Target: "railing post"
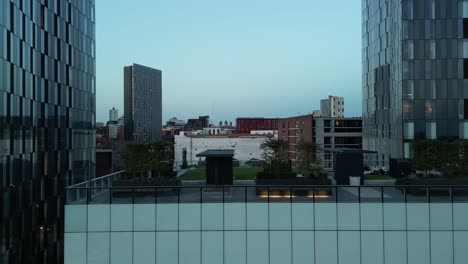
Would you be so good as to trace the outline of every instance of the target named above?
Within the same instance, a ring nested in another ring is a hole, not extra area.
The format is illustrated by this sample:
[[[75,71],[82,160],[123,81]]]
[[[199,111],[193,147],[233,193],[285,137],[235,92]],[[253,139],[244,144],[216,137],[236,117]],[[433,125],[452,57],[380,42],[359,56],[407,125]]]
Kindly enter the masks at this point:
[[[292,204],[293,193],[293,189],[292,188],[294,187],[289,186],[289,190],[290,200],[290,204]]]
[[[403,191],[405,205],[407,202],[407,186],[403,185]]]
[[[451,203],[453,203],[454,199],[453,198],[453,186],[449,186],[449,194]]]
[[[384,187],[382,186],[380,186],[381,190],[381,203],[384,203]]]
[[[427,202],[430,203],[431,202],[430,199],[431,201],[430,196],[430,186],[427,186],[426,190],[427,194],[426,193],[427,197]]]
[[[361,204],[361,185],[357,186],[358,190],[358,203]]]
[[[159,203],[158,202],[158,189],[156,186],[155,191],[155,204]]]
[[[247,203],[247,186],[244,186],[244,200],[245,198],[244,202]]]
[[[335,202],[338,203],[338,186],[335,186]]]
[[[315,187],[312,187],[312,195],[314,205],[316,201],[316,196],[315,198],[316,194]]]
[[[270,201],[270,186],[267,186],[267,202],[269,205]]]

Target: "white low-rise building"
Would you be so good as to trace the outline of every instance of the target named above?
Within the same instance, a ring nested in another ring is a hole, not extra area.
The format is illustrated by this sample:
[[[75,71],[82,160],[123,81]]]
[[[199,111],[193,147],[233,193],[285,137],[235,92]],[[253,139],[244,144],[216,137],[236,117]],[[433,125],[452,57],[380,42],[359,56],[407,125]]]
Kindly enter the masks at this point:
[[[196,157],[196,155],[210,149],[234,149],[234,159],[238,160],[241,166],[244,163],[251,160],[261,160],[263,151],[259,146],[268,138],[273,136],[271,135],[242,135],[238,134],[218,135],[189,135],[181,131],[181,134],[175,136],[174,159],[176,166],[180,166],[183,162],[184,149],[186,152],[187,165],[198,164],[198,161],[205,159],[203,158]]]
[[[249,133],[252,135],[270,135],[274,137],[276,140],[278,137],[278,130],[253,130]]]

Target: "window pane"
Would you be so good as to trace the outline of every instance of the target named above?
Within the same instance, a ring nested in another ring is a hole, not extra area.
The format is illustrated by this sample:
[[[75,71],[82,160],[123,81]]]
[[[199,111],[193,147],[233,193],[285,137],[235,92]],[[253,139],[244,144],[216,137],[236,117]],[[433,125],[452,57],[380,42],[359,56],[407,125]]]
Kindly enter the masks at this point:
[[[134,260],[133,264],[154,264],[156,261],[156,237],[155,232],[134,232],[134,240],[133,244],[134,256]]]
[[[292,246],[293,254],[293,264],[314,263],[314,231],[292,231],[292,238],[293,248]]]
[[[223,247],[223,232],[206,231],[208,232],[203,232],[202,245],[202,259],[203,257],[202,264],[214,264],[223,263],[223,254],[224,256]]]
[[[278,264],[291,263],[291,231],[270,231],[270,264]]]
[[[408,249],[408,264],[413,264],[430,263],[429,236],[429,232],[422,232],[408,231],[408,245],[407,243]],[[446,262],[441,262],[444,263]]]
[[[362,250],[362,264],[370,264],[381,263],[383,258],[383,231],[361,231],[361,247],[367,250]]]
[[[222,230],[223,228],[223,205],[219,203],[203,203],[202,206],[202,229],[205,230]]]
[[[403,83],[403,99],[414,99],[414,84],[413,80],[404,80]],[[467,96],[468,94],[468,88],[467,90]]]
[[[354,231],[340,231],[338,234],[338,254],[340,262],[344,261],[348,264],[360,264],[360,254],[361,250],[360,243],[360,232]]]
[[[436,123],[434,122],[427,122],[426,125],[426,138],[429,139],[435,139],[437,138],[436,129]]]
[[[252,230],[267,230],[268,228],[268,203],[247,203],[247,229]]]
[[[246,263],[246,231],[225,231],[224,234],[224,252],[225,256],[224,263],[227,264],[241,264]]]
[[[264,264],[268,264],[269,260],[269,251],[268,232],[264,231],[247,231],[247,263]]]
[[[111,263],[116,264],[123,264],[132,263],[132,256],[133,252],[132,251],[133,247],[132,232],[111,232]]]
[[[315,228],[318,230],[336,230],[337,226],[337,217],[336,215],[337,207],[336,203],[316,203],[315,206]]]
[[[132,231],[133,229],[133,205],[123,204],[114,204],[112,205],[111,206],[111,231]]]
[[[455,231],[457,232],[454,232],[454,263],[457,264],[464,264],[468,258],[468,252],[467,248],[468,242],[468,232],[459,231]]]
[[[87,251],[86,246],[87,241],[86,240],[86,233],[65,233],[65,238],[64,236],[65,241],[64,256],[65,263],[86,264]]]
[[[414,102],[415,110],[414,108],[415,114],[415,119],[424,119],[426,115],[426,105],[424,100],[414,100]]]
[[[453,245],[452,240],[453,242],[452,234],[454,233],[447,231],[431,231],[431,263],[453,263]]]
[[[179,249],[178,240],[178,232],[157,232],[156,245],[156,263],[173,264],[178,264],[178,247]]]
[[[88,260],[87,264],[96,264],[109,263],[109,257],[110,237],[109,233],[92,233],[88,233],[87,249],[88,255]]]
[[[403,100],[403,118],[406,119],[413,119],[414,115],[413,110],[413,101],[411,100]]]
[[[180,236],[179,245],[179,264],[195,264],[200,263],[201,255],[201,251],[200,244],[201,240],[200,236],[200,232],[190,231],[192,232],[179,232],[179,238]]]
[[[437,119],[447,119],[447,114],[448,109],[447,100],[437,100]]]
[[[406,263],[407,246],[406,243],[406,232],[396,231],[384,232],[385,246],[385,264],[397,264]]]
[[[316,242],[315,246],[316,264],[337,264],[337,231],[315,231],[317,244]]]

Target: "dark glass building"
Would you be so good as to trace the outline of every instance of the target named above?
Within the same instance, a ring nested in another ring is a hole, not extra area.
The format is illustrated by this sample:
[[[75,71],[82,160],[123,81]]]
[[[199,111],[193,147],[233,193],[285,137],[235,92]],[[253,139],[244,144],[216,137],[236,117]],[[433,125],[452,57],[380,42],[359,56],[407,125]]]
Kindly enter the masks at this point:
[[[137,64],[130,66],[124,67],[124,136],[126,141],[151,141],[161,139],[162,131],[162,71]]]
[[[412,154],[411,141],[418,139],[427,139],[450,140],[468,137],[468,1],[464,0],[405,0],[399,1],[383,0],[363,0],[363,7],[362,50],[363,60],[363,125],[364,149],[378,151],[378,156],[373,165],[387,165],[390,158],[409,158]]]
[[[94,0],[1,0],[0,5],[0,263],[63,263],[64,206],[66,186],[91,178],[95,172],[95,33]]]

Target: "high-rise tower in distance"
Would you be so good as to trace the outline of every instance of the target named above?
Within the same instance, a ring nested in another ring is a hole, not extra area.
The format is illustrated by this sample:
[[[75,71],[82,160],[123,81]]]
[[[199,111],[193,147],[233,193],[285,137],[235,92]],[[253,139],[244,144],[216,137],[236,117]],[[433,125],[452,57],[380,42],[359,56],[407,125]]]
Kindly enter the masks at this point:
[[[334,117],[343,118],[344,116],[344,97],[335,96],[329,95],[327,99],[321,99],[320,103],[321,107],[320,112],[321,112],[321,116],[326,117]]]
[[[161,139],[162,127],[162,72],[159,70],[136,64],[124,68],[124,132],[125,140],[130,141],[151,141]]]
[[[95,173],[95,50],[95,0],[82,0],[78,1],[62,0],[47,1],[39,0],[16,1],[2,0],[0,4],[0,263],[63,263],[64,213],[65,187],[92,178]]]
[[[412,141],[421,139],[453,140],[468,137],[468,1],[439,1],[433,0],[417,1],[409,0],[397,1],[365,0],[363,4],[363,34],[362,38],[363,46],[363,127],[364,149],[378,151],[378,156],[373,165],[388,165],[389,158],[410,158],[412,154]]]
[[[109,110],[109,121],[118,121],[118,109],[114,109],[116,108],[114,106],[113,108]]]

